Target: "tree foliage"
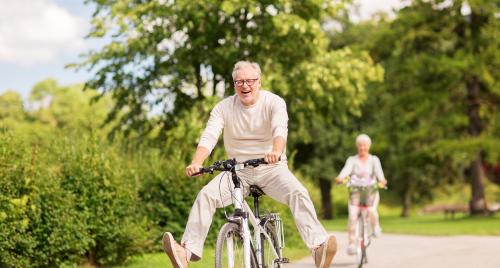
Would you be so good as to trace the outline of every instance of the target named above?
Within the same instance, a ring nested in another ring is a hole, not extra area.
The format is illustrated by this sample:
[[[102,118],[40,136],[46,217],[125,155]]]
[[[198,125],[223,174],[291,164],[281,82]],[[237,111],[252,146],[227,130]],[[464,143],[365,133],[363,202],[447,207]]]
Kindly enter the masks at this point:
[[[195,102],[214,95],[222,96],[233,93],[231,73],[232,67],[238,60],[249,59],[260,63],[263,68],[266,81],[276,80],[281,84],[288,84],[293,89],[292,79],[297,73],[303,77],[308,70],[295,68],[299,65],[324,54],[326,41],[321,30],[321,21],[335,11],[336,5],[329,1],[212,1],[150,1],[146,2],[128,1],[91,1],[97,5],[90,37],[111,36],[112,41],[99,51],[91,51],[79,66],[96,69],[96,76],[87,83],[89,87],[111,94],[117,102],[109,118],[120,117],[120,127],[145,134],[158,127],[160,136],[177,123],[177,113],[187,109]],[[155,119],[146,116],[153,110],[157,111]],[[284,88],[271,88],[280,92]]]
[[[309,176],[316,177],[326,173],[324,166],[317,163],[332,151],[331,140],[338,140],[339,133],[333,125],[345,122],[349,114],[359,114],[360,106],[366,98],[365,88],[368,81],[381,81],[382,70],[374,64],[367,53],[353,54],[348,48],[329,52],[327,38],[321,24],[343,7],[343,2],[319,1],[219,1],[152,1],[148,2],[126,1],[91,1],[97,5],[90,37],[110,36],[112,41],[100,50],[90,52],[78,68],[93,68],[96,72],[95,78],[87,82],[88,87],[97,89],[103,94],[111,94],[115,100],[115,106],[108,119],[119,118],[116,129],[124,130],[126,136],[134,132],[140,137],[152,132],[162,141],[167,139],[169,130],[180,124],[184,114],[197,102],[204,102],[209,96],[221,97],[233,93],[231,72],[234,63],[245,58],[259,63],[263,70],[263,86],[281,95],[286,99],[290,116],[290,149],[302,157],[300,162]],[[319,131],[332,134],[320,141],[313,138]],[[301,152],[295,150],[296,144],[303,144]],[[323,148],[313,150],[314,146]]]
[[[369,50],[372,57],[385,68],[385,82],[375,86],[363,111],[363,128],[372,133],[376,142],[380,144],[390,178],[395,179],[391,183],[400,193],[406,207],[413,201],[431,197],[431,189],[444,183],[459,180],[465,176],[472,181],[479,174],[473,175],[472,166],[486,158],[494,162],[498,161],[498,114],[496,110],[500,101],[498,88],[499,66],[498,20],[495,16],[499,5],[491,1],[413,1],[411,5],[399,11],[394,21],[369,22],[357,25],[348,25],[345,32],[331,38],[341,45],[355,43],[361,48]],[[359,33],[369,33],[361,38],[354,38]],[[482,190],[473,186],[473,195]]]

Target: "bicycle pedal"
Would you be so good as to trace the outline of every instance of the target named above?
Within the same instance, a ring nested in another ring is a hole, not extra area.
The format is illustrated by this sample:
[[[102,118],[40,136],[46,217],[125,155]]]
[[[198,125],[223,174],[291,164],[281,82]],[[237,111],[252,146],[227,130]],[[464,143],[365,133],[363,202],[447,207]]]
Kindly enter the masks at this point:
[[[281,264],[285,263],[289,263],[289,258],[279,258],[281,259],[277,259],[276,258],[275,263],[279,263]]]

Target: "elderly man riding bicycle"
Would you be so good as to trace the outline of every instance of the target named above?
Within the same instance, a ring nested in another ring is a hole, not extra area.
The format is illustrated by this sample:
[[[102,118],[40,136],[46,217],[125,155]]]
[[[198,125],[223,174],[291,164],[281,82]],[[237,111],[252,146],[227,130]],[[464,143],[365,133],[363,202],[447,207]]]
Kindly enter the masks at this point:
[[[248,185],[254,184],[258,186],[270,197],[289,206],[294,218],[302,239],[311,250],[317,267],[329,267],[337,250],[337,242],[334,236],[327,233],[317,218],[313,204],[306,189],[290,171],[287,165],[285,151],[288,129],[288,118],[285,101],[280,97],[268,91],[261,90],[261,70],[258,64],[245,61],[241,61],[235,64],[232,75],[234,82],[235,94],[220,101],[212,110],[206,127],[202,135],[191,164],[186,167],[186,174],[190,176],[200,170],[204,161],[215,146],[223,129],[224,147],[229,158],[234,158],[238,161],[244,161],[250,159],[264,157],[268,165],[248,170],[242,170],[239,174],[243,182],[244,192],[248,192]],[[180,244],[175,241],[171,233],[165,232],[163,240],[164,248],[175,268],[186,268],[189,261],[196,261],[202,257],[203,247],[215,210],[231,203],[231,193],[227,191],[218,189],[229,189],[227,180],[220,180],[220,173],[200,191],[191,210],[183,237]]]

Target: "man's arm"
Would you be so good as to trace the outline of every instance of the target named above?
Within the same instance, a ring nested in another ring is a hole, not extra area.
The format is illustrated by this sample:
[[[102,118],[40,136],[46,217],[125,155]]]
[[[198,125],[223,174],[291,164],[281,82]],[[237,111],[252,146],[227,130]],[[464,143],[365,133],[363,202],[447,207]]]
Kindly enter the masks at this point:
[[[276,136],[273,140],[273,146],[272,151],[266,154],[265,157],[265,161],[268,163],[272,164],[278,162],[284,150],[286,145],[286,141],[284,137],[280,136]]]
[[[191,163],[191,164],[186,167],[186,174],[189,176],[199,171],[204,161],[209,155],[210,153],[208,149],[202,146],[198,146],[195,152],[195,154]]]
[[[285,101],[281,98],[277,98],[273,103],[271,124],[273,139],[273,146],[271,152],[268,152],[264,157],[267,163],[271,163],[270,164],[278,162],[286,147],[287,138],[288,132],[288,118],[287,109]]]
[[[206,158],[208,157],[216,144],[219,137],[222,131],[224,125],[224,121],[222,113],[222,108],[220,103],[214,107],[214,108],[211,112],[206,128],[201,136],[200,141],[194,155],[190,165],[186,166],[186,174],[190,176],[195,173],[198,172]]]

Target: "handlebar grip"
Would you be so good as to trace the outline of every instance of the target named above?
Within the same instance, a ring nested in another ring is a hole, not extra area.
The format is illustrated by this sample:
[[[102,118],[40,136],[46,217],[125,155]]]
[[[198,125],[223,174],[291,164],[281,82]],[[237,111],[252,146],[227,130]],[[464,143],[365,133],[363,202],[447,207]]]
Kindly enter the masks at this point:
[[[191,176],[189,177],[193,177],[206,173],[204,172],[201,171],[191,174]]]
[[[213,173],[212,169],[208,168],[206,168],[202,167],[198,172],[192,174],[191,177],[198,176],[196,175],[201,175],[207,173]]]
[[[262,162],[260,163],[262,164],[268,164],[270,163],[266,162],[264,158],[257,159]],[[281,155],[278,159],[278,162],[281,161]]]
[[[264,158],[260,158],[256,159],[251,159],[244,162],[243,161],[244,166],[251,166],[256,167],[262,164],[268,164],[270,163],[266,162]],[[281,157],[279,157],[278,161],[282,160],[281,159]]]

